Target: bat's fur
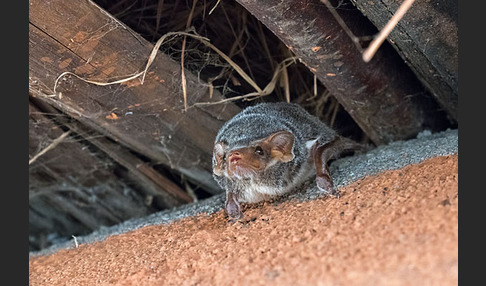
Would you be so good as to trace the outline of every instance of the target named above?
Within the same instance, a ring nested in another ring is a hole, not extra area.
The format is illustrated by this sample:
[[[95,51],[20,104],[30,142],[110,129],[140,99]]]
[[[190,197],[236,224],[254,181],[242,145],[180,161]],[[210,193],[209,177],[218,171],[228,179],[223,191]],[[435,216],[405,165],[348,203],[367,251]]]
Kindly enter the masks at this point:
[[[298,185],[316,174],[315,152],[316,148],[325,149],[327,145],[332,146],[325,152],[324,165],[327,171],[326,162],[346,149],[355,149],[359,144],[338,135],[334,130],[327,126],[316,117],[310,114],[297,104],[282,103],[262,103],[245,109],[223,125],[216,136],[213,157],[213,175],[218,184],[226,191],[227,196],[226,209],[230,217],[238,218],[242,216],[238,202],[246,202],[253,203],[288,192]],[[334,192],[331,178],[329,177],[330,182],[317,185],[323,192],[330,193]],[[339,139],[337,144],[328,144],[335,141]]]

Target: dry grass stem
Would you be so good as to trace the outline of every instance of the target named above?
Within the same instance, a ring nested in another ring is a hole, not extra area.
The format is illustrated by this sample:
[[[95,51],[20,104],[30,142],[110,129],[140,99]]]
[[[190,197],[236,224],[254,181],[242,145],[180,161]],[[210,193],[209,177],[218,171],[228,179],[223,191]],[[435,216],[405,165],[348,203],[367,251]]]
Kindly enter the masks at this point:
[[[273,70],[275,69],[275,65],[273,59],[272,54],[270,51],[265,34],[263,30],[261,22],[258,21],[257,23],[258,27],[258,33],[257,33],[263,48],[267,56],[267,58],[272,69]]]
[[[155,31],[156,33],[159,29],[160,25],[160,21],[162,17],[162,13],[164,5],[164,0],[159,0],[157,5],[156,16],[156,20]]]
[[[337,101],[336,101],[330,121],[330,126],[333,127],[334,125],[334,124],[338,110],[339,110],[340,106]]]
[[[209,98],[212,99],[214,92],[214,87],[212,83],[210,82],[208,83],[209,89]]]
[[[40,157],[57,146],[57,145],[63,141],[65,137],[69,135],[71,132],[72,131],[68,131],[66,132],[65,132],[59,137],[52,141],[52,143],[48,146],[42,150],[29,160],[29,165],[30,165],[34,162]]]
[[[339,15],[336,11],[336,10],[328,0],[321,0],[322,3],[324,3],[330,12],[336,20],[355,45],[358,50],[358,51],[362,52],[362,48],[359,42],[359,38],[354,35],[344,21]]]
[[[209,42],[202,39],[199,39],[201,42],[210,48],[217,53],[234,68],[237,73],[247,82],[258,92],[262,92],[262,89],[253,81],[251,77],[246,74],[231,58],[226,55],[221,51]]]
[[[149,68],[155,59],[160,47],[165,40],[169,37],[172,36],[176,36],[183,35],[192,37],[202,41],[205,40],[210,41],[207,38],[189,33],[187,32],[168,32],[159,38],[159,39],[154,46],[150,55],[149,56],[146,66],[143,72],[142,81],[141,79],[142,84],[143,84],[145,77],[146,74]]]
[[[184,62],[184,55],[186,39],[184,37],[183,43],[181,59],[181,83],[183,95],[184,105],[184,111],[187,111],[187,84],[185,75]]]
[[[210,48],[221,56],[224,60],[230,64],[241,77],[246,81],[258,92],[262,92],[262,90],[233,60],[216,47],[209,42],[209,39],[198,35],[186,32],[169,32],[162,36],[156,43],[147,63],[146,67],[143,74],[142,82],[143,84],[144,77],[146,72],[152,63],[156,56],[157,52],[161,45],[165,40],[168,36],[179,35],[183,35],[191,37],[198,40],[205,45]]]
[[[242,98],[261,95],[267,95],[270,88],[273,92],[274,84],[272,79],[273,87],[270,85],[263,90],[253,81],[251,77],[246,74],[233,60],[216,47],[209,42],[209,39],[198,35],[186,32],[169,32],[160,37],[154,46],[148,59],[144,70],[142,71],[122,79],[110,82],[100,82],[86,79],[72,72],[63,72],[56,78],[53,90],[55,94],[49,96],[55,96],[58,94],[56,91],[60,79],[64,76],[68,74],[72,75],[85,82],[101,86],[104,86],[122,83],[142,76],[141,82],[143,85],[147,71],[155,59],[158,51],[163,42],[170,36],[187,36],[196,39],[217,53],[227,62],[231,65],[238,74],[256,90],[256,92],[246,95]],[[276,74],[280,73],[282,66],[277,70]],[[229,100],[237,100],[232,98]],[[290,59],[288,59],[283,62],[286,62]],[[295,58],[291,59],[295,61]]]
[[[253,92],[243,95],[224,99],[219,101],[213,102],[206,102],[196,103],[191,106],[205,106],[219,104],[239,100],[248,100],[248,101],[256,99],[256,98],[268,95],[272,93],[279,79],[279,76],[283,69],[294,63],[297,58],[296,57],[292,57],[286,59],[279,64],[273,75],[272,79],[262,91],[258,92]]]
[[[88,83],[94,84],[100,86],[106,86],[126,82],[136,78],[145,73],[143,72],[139,72],[130,76],[111,82],[100,82],[86,79],[74,73],[70,72],[63,72],[56,78],[55,83],[53,89],[54,94],[52,95],[48,95],[48,97],[53,97],[57,95],[56,88],[57,90],[59,80],[64,76],[70,74],[68,75],[72,75],[85,82]],[[60,93],[59,96],[61,97]]]
[[[282,78],[285,95],[286,102],[290,103],[290,94],[289,81],[288,72],[286,66],[283,66],[282,73]]]
[[[184,36],[182,44],[181,57],[181,82],[183,94],[184,106],[184,111],[187,111],[187,83],[185,75],[184,60],[185,50],[186,46],[186,42],[187,36]],[[192,7],[186,23],[186,30],[189,28],[192,21],[193,14],[197,3],[197,0],[193,0],[193,5]]]
[[[50,95],[46,95],[49,97],[53,97],[59,94],[56,91],[59,84],[59,80],[66,75],[72,75],[83,81],[87,83],[94,84],[100,86],[105,86],[123,83],[134,79],[142,76],[141,83],[143,84],[146,74],[148,70],[156,56],[158,50],[167,37],[172,36],[183,35],[187,35],[194,38],[202,40],[203,39],[208,39],[203,37],[191,34],[184,32],[169,32],[160,38],[157,43],[152,50],[144,70],[115,81],[108,82],[104,82],[92,80],[89,80],[78,75],[72,72],[67,71],[62,73],[56,78],[53,89],[54,94]]]
[[[218,0],[216,4],[214,6],[209,12],[209,15],[211,15],[211,14],[219,4],[221,0]]]
[[[374,40],[370,44],[366,50],[362,53],[362,58],[364,62],[369,62],[373,57],[376,52],[386,38],[402,18],[414,2],[414,0],[404,0],[403,2],[392,17]]]
[[[243,15],[241,19],[242,25],[243,27],[239,30],[238,36],[225,9],[222,4],[221,8],[232,34],[235,39],[231,48],[228,54],[229,57],[232,58],[237,54],[241,54],[242,59],[243,59],[250,74],[251,78],[255,78],[254,74],[252,73],[252,69],[247,57],[245,53],[245,44],[241,44],[243,36],[246,32],[246,14]]]

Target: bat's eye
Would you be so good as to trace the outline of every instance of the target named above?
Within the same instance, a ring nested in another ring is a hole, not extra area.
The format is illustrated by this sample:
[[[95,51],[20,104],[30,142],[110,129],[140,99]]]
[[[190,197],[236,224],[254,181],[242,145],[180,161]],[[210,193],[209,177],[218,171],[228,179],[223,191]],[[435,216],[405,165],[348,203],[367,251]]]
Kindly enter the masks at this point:
[[[264,155],[264,151],[262,147],[258,146],[255,148],[255,153],[259,155]]]

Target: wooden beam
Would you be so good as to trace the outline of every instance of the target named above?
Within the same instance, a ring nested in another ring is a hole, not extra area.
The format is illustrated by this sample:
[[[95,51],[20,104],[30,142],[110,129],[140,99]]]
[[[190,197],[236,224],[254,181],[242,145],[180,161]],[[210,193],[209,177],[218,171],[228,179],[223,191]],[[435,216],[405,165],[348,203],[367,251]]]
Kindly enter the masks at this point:
[[[161,196],[166,206],[170,208],[183,204],[192,202],[193,198],[173,182],[155,170],[133,154],[125,147],[121,145],[109,140],[95,131],[89,130],[85,126],[74,120],[70,120],[63,114],[53,107],[39,100],[33,99],[32,101],[44,112],[53,117],[53,121],[62,126],[67,128],[74,133],[82,137],[88,142],[92,144],[101,150],[110,158],[119,164],[124,167],[136,177],[138,181],[144,188],[145,195],[156,196]]]
[[[144,216],[158,210],[152,206],[145,203],[146,194],[137,191],[137,184],[129,183],[115,174],[115,170],[120,169],[112,160],[101,152],[96,152],[72,133],[55,147],[41,156],[29,166],[29,235],[31,239],[30,244],[34,247],[41,247],[42,242],[41,236],[51,233],[69,237],[73,234],[77,235],[89,233],[101,227],[115,224],[130,218]],[[65,131],[48,117],[45,113],[29,102],[29,156],[31,159]],[[63,115],[51,113],[55,117]],[[173,206],[168,203],[168,207]]]
[[[416,1],[389,35],[387,39],[423,83],[431,92],[440,104],[454,120],[458,121],[458,0],[444,0],[442,1]],[[402,1],[356,0],[351,0],[354,5],[367,17],[372,21],[377,28],[382,29],[398,8]]]
[[[265,25],[285,43],[319,79],[375,144],[381,144],[413,137],[429,123],[433,124],[434,119],[429,117],[430,111],[422,101],[421,96],[415,96],[423,93],[423,87],[406,65],[389,57],[389,55],[380,50],[371,62],[367,63],[362,61],[361,52],[327,7],[318,0],[264,0],[260,1],[250,0],[236,0]],[[352,20],[343,15],[344,22]]]
[[[138,79],[122,84],[106,86],[97,86],[82,81],[75,77],[67,76],[61,78],[58,90],[62,93],[52,97],[46,96],[53,93],[54,82],[61,73],[68,71],[92,80],[107,81],[120,78],[143,70],[153,46],[103,10],[91,1],[65,1],[59,0],[47,1],[31,0],[29,10],[29,82],[31,95],[52,105],[86,125],[109,137],[123,145],[149,158],[155,163],[160,163],[178,171],[210,192],[217,193],[221,191],[212,178],[211,173],[211,157],[214,138],[222,124],[236,114],[240,109],[231,103],[209,106],[189,108],[187,112],[183,112],[183,101],[181,89],[181,73],[180,64],[159,52],[142,85]],[[186,71],[188,102],[189,106],[199,101],[209,101],[209,88],[194,75]],[[213,98],[224,99],[218,92],[214,92]]]

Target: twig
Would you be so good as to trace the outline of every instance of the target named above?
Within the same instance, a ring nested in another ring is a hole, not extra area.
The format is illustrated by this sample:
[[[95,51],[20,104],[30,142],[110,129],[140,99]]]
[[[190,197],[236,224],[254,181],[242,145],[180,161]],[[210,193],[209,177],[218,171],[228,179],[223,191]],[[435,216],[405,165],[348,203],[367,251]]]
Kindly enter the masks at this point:
[[[414,0],[404,0],[400,7],[398,8],[396,12],[381,31],[378,35],[370,44],[366,50],[362,53],[362,58],[364,62],[369,62],[373,57],[376,52],[386,38],[393,29],[405,14],[414,2]]]
[[[34,162],[41,156],[50,150],[54,148],[60,143],[61,143],[64,138],[69,135],[71,131],[68,131],[64,133],[59,137],[52,141],[52,143],[48,146],[42,150],[31,159],[29,161],[29,165],[30,165]]]

